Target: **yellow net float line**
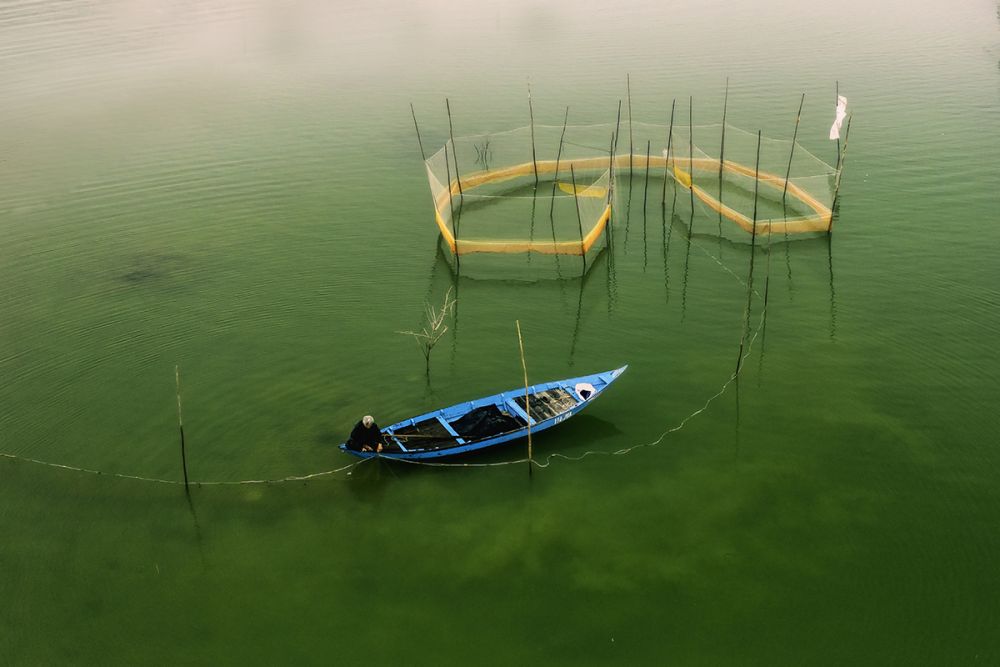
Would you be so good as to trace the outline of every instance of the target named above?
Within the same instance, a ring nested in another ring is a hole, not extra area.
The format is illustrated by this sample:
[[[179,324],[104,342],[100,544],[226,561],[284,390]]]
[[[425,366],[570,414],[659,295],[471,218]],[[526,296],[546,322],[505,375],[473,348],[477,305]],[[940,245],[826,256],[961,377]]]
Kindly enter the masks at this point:
[[[832,223],[832,210],[818,199],[791,181],[770,172],[759,172],[756,176],[760,182],[802,202],[812,210],[814,214],[793,218],[754,220],[725,204],[692,181],[691,174],[680,165],[718,172],[720,160],[712,158],[686,158],[655,156],[628,154],[614,158],[614,167],[630,166],[644,168],[647,160],[650,168],[673,167],[668,171],[679,184],[688,189],[711,209],[749,233],[772,233],[791,234],[829,231]],[[461,255],[480,252],[491,253],[512,253],[535,252],[546,254],[582,255],[589,251],[604,230],[611,215],[611,203],[607,205],[595,225],[581,240],[560,241],[462,239],[457,243],[443,216],[451,198],[485,184],[496,183],[536,173],[543,174],[556,172],[556,160],[529,162],[490,171],[474,172],[462,178],[460,190],[457,178],[452,180],[450,188],[436,198],[435,216],[440,232],[453,253]],[[559,161],[559,168],[600,168],[609,164],[609,158],[597,157]],[[722,164],[723,171],[754,178],[756,173],[753,168],[725,159]],[[576,196],[607,197],[607,189],[599,186],[577,186]],[[571,184],[558,183],[562,191],[575,194]]]
[[[688,163],[690,168],[710,169],[717,173],[719,166],[719,160],[711,158],[671,158],[674,178],[684,187],[692,190],[699,199],[713,210],[730,220],[749,233],[773,233],[795,233],[828,232],[832,223],[832,210],[815,197],[794,183],[780,176],[767,172],[758,172],[757,177],[760,182],[801,201],[814,211],[814,215],[779,220],[767,219],[754,221],[746,215],[727,206],[698,185],[693,185],[690,173],[682,169],[678,164]],[[756,170],[725,159],[723,166],[723,170],[753,178]],[[667,159],[659,156],[658,161],[660,166],[666,165]]]
[[[538,174],[556,173],[556,160],[546,160],[535,163],[529,162],[495,170],[473,172],[461,178],[461,190],[455,178],[450,185],[450,194],[447,189],[435,200],[435,219],[442,235],[454,255],[463,255],[477,253],[513,253],[536,252],[542,254],[582,255],[590,251],[604,230],[611,215],[611,204],[607,205],[593,227],[582,239],[565,241],[465,239],[456,240],[442,214],[449,208],[451,198],[489,183],[498,183],[518,177],[535,174],[536,164]],[[559,160],[558,165],[560,170],[572,168],[581,169],[607,168],[611,162],[607,157]],[[608,189],[598,186],[578,186],[578,196],[606,197]]]

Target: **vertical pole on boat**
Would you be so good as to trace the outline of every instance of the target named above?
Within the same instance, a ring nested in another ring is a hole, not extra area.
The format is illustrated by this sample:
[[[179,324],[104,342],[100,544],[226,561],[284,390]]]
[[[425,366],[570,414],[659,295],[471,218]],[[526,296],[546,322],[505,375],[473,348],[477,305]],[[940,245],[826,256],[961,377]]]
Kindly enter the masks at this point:
[[[531,422],[527,372],[524,352],[523,341],[519,324],[519,320],[516,320],[516,327],[518,336],[520,355],[524,377],[525,389],[525,412],[528,417],[527,424],[528,450],[528,460],[529,478],[532,473],[532,462],[533,458],[532,451]]]
[[[421,155],[423,161],[426,162],[426,157],[421,138],[413,104],[410,102],[411,114],[413,119]]]
[[[782,205],[785,205],[788,182],[794,154],[794,150],[797,138],[797,132],[799,125],[802,109],[804,102],[805,93],[802,93],[798,110],[795,121],[788,165],[786,171],[786,175],[783,187],[782,198]]]
[[[175,364],[175,379],[177,406],[178,419],[180,438],[180,443],[185,490],[187,493],[189,490],[189,481],[186,460],[186,449],[185,440],[182,417],[181,399],[179,373],[179,366]]]
[[[586,274],[586,248],[585,248],[581,214],[579,206],[579,202],[575,177],[575,169],[571,162],[571,178],[574,194],[574,200],[578,221],[578,225],[580,236],[580,241],[581,255],[583,262],[582,272]]]
[[[674,115],[676,103],[676,98],[674,98],[672,102],[671,111],[668,133],[668,138],[664,166],[664,179],[661,197],[661,207],[665,207],[665,195],[672,144],[672,128],[674,120]]]
[[[726,83],[722,121],[719,167],[719,195],[718,199],[720,204],[719,217],[720,227],[722,222],[722,214],[721,207],[723,196],[723,182],[724,160],[725,135],[726,131],[726,120],[728,101],[728,87],[729,79],[727,76]]]
[[[535,188],[539,183],[537,161],[536,155],[534,126],[532,101],[531,97],[530,82],[528,84],[528,104],[529,108],[530,130],[532,154],[532,160],[534,172]]]
[[[691,207],[691,214],[693,217],[694,211],[694,199],[693,160],[693,97],[689,97],[689,177],[690,183],[689,187]]]
[[[633,154],[634,150],[633,139],[632,116],[632,111],[630,87],[630,76],[627,72],[627,92],[629,132],[630,146],[629,144],[630,188],[631,186],[631,180],[633,173]]]
[[[736,368],[734,375],[738,375],[742,364],[744,347],[749,329],[751,301],[753,290],[753,277],[757,219],[757,210],[759,183],[759,163],[761,136],[761,130],[758,131],[757,153],[755,167],[755,180],[753,214],[752,225],[752,240],[748,275],[747,282],[747,303],[745,313],[745,323],[740,345],[738,358]]]
[[[446,100],[446,105],[449,122],[449,132],[453,149],[453,158],[455,162],[456,178],[460,195],[464,198],[464,194],[461,183],[458,163],[457,158],[457,147],[454,138],[452,122],[452,117],[450,109],[450,103],[447,97]]]

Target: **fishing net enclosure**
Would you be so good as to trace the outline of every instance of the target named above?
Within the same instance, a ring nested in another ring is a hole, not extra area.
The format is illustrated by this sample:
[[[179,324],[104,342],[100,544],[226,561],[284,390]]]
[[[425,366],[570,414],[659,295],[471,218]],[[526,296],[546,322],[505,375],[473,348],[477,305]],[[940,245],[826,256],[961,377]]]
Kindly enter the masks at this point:
[[[550,255],[585,255],[601,243],[601,236],[610,217],[615,168],[610,158],[613,126],[554,126],[537,125],[496,133],[455,138],[425,161],[437,223],[444,240],[454,255],[481,253],[538,253]]]
[[[837,170],[792,140],[767,138],[728,124],[699,125],[636,123],[568,126],[534,125],[503,132],[454,138],[425,161],[437,223],[443,240],[453,255],[529,253],[584,256],[605,246],[617,200],[624,196],[616,186],[621,178],[629,197],[636,186],[651,202],[717,221],[728,226],[751,234],[788,235],[830,231],[839,175]]]
[[[670,187],[663,188],[667,205],[675,205],[678,200],[693,199],[699,212],[723,222],[731,223],[748,233],[785,235],[829,231],[832,223],[832,211],[838,183],[838,171],[796,142],[765,137],[746,131],[732,125],[674,126],[634,123],[633,128],[633,155],[615,163],[631,165],[633,172],[646,171],[646,144],[650,145],[649,169],[658,170]]]

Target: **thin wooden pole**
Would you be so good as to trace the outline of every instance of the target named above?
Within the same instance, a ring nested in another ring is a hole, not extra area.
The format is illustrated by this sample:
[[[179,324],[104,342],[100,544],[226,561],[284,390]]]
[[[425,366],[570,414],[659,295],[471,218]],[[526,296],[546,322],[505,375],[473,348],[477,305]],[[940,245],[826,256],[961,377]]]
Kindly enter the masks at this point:
[[[521,362],[524,376],[525,390],[525,412],[527,416],[528,458],[529,477],[532,473],[532,461],[533,459],[531,425],[530,402],[528,384],[528,378],[524,351],[523,340],[520,329],[519,320],[516,320],[516,327],[518,336]]]
[[[528,84],[528,100],[530,124],[531,143],[532,151],[532,160],[534,171],[535,187],[537,187],[539,181],[537,163],[535,143],[535,138],[533,112],[533,108],[531,95],[530,82]]]
[[[185,439],[182,416],[181,395],[179,373],[179,366],[175,364],[175,379],[177,406],[178,419],[180,438],[180,443],[185,489],[186,493],[189,489],[189,480],[186,462],[186,446]]]
[[[455,213],[450,175],[450,163],[448,155],[448,147],[446,143],[444,150],[445,154],[446,170],[447,186],[449,201],[452,228],[455,245],[454,251],[456,262],[456,267],[460,267],[459,238],[459,233]]]
[[[644,205],[643,207],[645,212],[647,200],[649,179],[650,155],[651,145],[651,141],[647,139],[647,145],[645,169],[644,196]]]
[[[689,97],[689,171],[690,187],[689,187],[691,207],[691,214],[694,215],[694,195],[693,190],[694,186],[693,163],[693,97]]]
[[[785,205],[788,182],[793,159],[795,145],[797,140],[797,132],[799,125],[802,110],[804,102],[805,93],[802,93],[798,110],[795,121],[789,159],[782,195],[782,205]]]
[[[839,136],[837,139],[837,162],[835,166],[839,170],[840,165],[841,153],[841,146]],[[835,110],[839,105],[839,79],[835,83]]]
[[[633,174],[633,155],[634,151],[632,117],[632,110],[630,88],[630,76],[627,72],[627,90],[628,112],[629,134],[629,138],[630,142],[629,146],[630,176],[630,182]]]
[[[410,102],[411,114],[413,119],[419,146],[423,162],[426,162],[426,157],[421,138],[413,104]]]
[[[727,111],[728,101],[728,89],[729,79],[727,76],[726,83],[722,121],[719,168],[719,203],[722,204],[723,196],[723,185],[724,155]],[[721,206],[720,205],[719,216],[719,221],[721,226],[722,218]]]
[[[456,179],[458,186],[460,196],[464,198],[464,194],[461,182],[457,157],[457,146],[455,142],[454,137],[452,121],[452,117],[450,109],[450,101],[446,97],[446,105],[449,122],[449,132],[453,149],[453,157],[455,165],[456,175]]]
[[[832,228],[832,214],[835,209],[839,195],[839,191],[841,180],[841,176],[848,146],[849,132],[852,116],[848,116],[847,123],[845,130],[843,153],[840,158],[836,177],[834,197],[831,206],[831,220],[828,229],[828,233]]]
[[[610,141],[609,152],[609,176],[608,189],[607,206],[609,210],[609,214],[605,224],[605,234],[606,242],[610,250],[612,241],[612,237],[610,231],[612,214],[611,210],[614,192],[615,179],[614,170],[614,153],[615,135],[612,133]],[[610,274],[610,263],[609,265],[609,276]],[[609,252],[609,262],[611,261]]]
[[[753,291],[753,278],[756,234],[757,210],[759,183],[759,163],[761,136],[761,130],[758,131],[757,153],[755,165],[755,180],[753,214],[752,231],[752,240],[748,275],[747,282],[747,301],[745,313],[745,323],[740,345],[736,369],[734,375],[738,375],[741,367],[745,342],[749,331],[749,327],[752,295]]]
[[[670,120],[668,132],[668,138],[664,169],[664,178],[661,199],[661,206],[665,207],[665,193],[668,175],[672,144],[672,128],[674,120],[674,116],[676,101],[675,97],[672,102]],[[676,195],[676,187],[674,191]]]
[[[617,116],[615,134],[614,132],[615,140],[613,152],[615,159],[617,156],[617,146],[618,140],[620,136],[620,131],[621,109],[622,103],[620,99],[618,102],[618,111]]]
[[[567,105],[564,116],[564,123],[563,125],[558,148],[554,175],[552,185],[552,195],[550,199],[550,221],[552,220],[554,209],[554,204],[558,178],[561,156],[564,143],[564,138],[568,121],[569,106]]]
[[[586,273],[586,250],[584,244],[584,239],[581,215],[579,205],[579,201],[575,176],[575,169],[571,162],[571,177],[574,194],[574,200],[578,221],[578,225],[580,236],[581,255],[583,262],[583,273]]]

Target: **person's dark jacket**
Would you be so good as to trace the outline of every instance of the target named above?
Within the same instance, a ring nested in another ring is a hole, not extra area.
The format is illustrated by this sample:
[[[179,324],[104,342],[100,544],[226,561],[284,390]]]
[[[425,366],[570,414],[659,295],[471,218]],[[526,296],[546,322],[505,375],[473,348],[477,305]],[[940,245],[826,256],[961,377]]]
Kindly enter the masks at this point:
[[[351,449],[358,451],[367,446],[375,450],[379,444],[385,444],[381,431],[377,423],[373,421],[371,426],[366,427],[361,420],[354,427],[347,442],[347,446]]]

